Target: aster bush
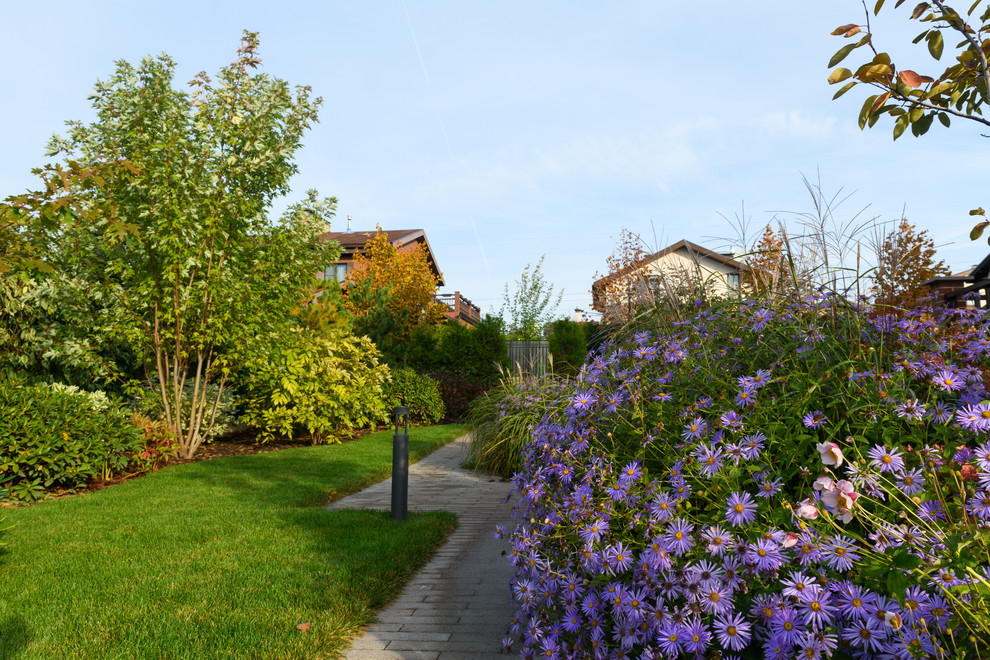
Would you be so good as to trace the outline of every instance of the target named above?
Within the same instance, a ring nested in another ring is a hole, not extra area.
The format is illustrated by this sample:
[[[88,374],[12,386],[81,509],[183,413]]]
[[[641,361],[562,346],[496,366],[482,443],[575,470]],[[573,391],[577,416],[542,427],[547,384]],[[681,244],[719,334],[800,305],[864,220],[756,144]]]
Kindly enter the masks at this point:
[[[702,311],[663,336],[642,332],[591,355],[576,380],[542,399],[541,416],[521,450],[522,468],[514,475],[520,522],[512,534],[513,592],[520,608],[513,625],[526,657],[885,658],[982,657],[988,653],[988,527],[990,516],[990,397],[986,389],[990,328],[982,311],[922,308],[884,316],[825,292],[775,304],[753,300]]]

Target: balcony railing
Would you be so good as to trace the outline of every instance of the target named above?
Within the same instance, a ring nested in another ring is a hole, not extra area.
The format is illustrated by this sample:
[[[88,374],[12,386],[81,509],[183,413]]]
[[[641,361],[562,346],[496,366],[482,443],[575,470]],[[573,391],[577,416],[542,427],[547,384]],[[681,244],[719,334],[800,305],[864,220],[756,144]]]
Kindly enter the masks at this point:
[[[480,308],[467,299],[462,296],[458,290],[451,294],[434,294],[434,301],[447,306],[446,316],[451,319],[470,325],[475,326],[479,324],[481,319]]]

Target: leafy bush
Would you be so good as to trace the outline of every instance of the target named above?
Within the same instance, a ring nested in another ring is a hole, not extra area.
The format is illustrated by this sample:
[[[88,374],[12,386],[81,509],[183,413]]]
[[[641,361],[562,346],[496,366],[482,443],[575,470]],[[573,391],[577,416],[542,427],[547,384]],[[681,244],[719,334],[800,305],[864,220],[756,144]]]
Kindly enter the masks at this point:
[[[522,451],[523,470],[513,479],[521,498],[511,560],[517,568],[512,587],[521,608],[524,653],[546,657],[673,657],[681,655],[771,657],[986,657],[990,635],[990,441],[990,396],[985,385],[990,365],[990,322],[981,310],[916,309],[904,316],[873,315],[836,296],[818,294],[775,306],[757,301],[705,310],[664,337],[642,332],[593,356],[573,386],[543,399],[516,399],[506,415],[519,429],[528,420],[540,417]],[[538,405],[535,414],[518,410]]]
[[[397,406],[408,406],[410,410],[410,419],[418,421],[433,424],[442,419],[445,413],[444,403],[442,399],[437,381],[429,376],[418,374],[411,369],[405,368],[392,371],[391,380],[384,388],[384,398],[389,411]]]
[[[205,437],[205,441],[209,442],[223,436],[234,428],[237,422],[237,402],[234,394],[228,387],[221,391],[218,383],[210,382],[206,389],[206,401],[216,402],[215,421]],[[165,419],[162,399],[156,388],[144,385],[135,392],[132,406],[142,417],[159,422]],[[192,413],[193,393],[194,387],[190,378],[184,386],[181,399],[182,407],[182,420],[188,422]],[[207,409],[207,420],[212,409],[212,404]]]
[[[554,361],[553,365],[555,373],[571,376],[576,375],[587,356],[588,352],[584,325],[567,319],[558,319],[551,324],[551,331],[548,339],[549,349]]]
[[[442,370],[434,370],[426,373],[437,381],[446,412],[445,419],[449,421],[458,421],[466,419],[470,403],[487,391],[489,387],[486,383],[472,379],[460,373]]]
[[[379,364],[379,353],[369,338],[350,336],[343,327],[331,326],[320,334],[296,327],[253,346],[242,375],[244,392],[242,421],[261,429],[261,439],[266,442],[277,435],[290,436],[298,429],[306,429],[314,444],[338,441],[338,433],[388,422],[388,412],[382,390],[388,378],[389,368]]]
[[[506,343],[501,319],[487,315],[474,329],[452,322],[437,326],[420,325],[413,329],[404,365],[422,373],[439,372],[460,373],[470,380],[484,383],[494,383],[498,378],[500,366],[507,365]]]
[[[130,415],[101,392],[89,393],[70,387],[29,384],[23,379],[7,374],[0,377],[0,499],[30,501],[42,498],[47,490],[58,488],[75,488],[97,477],[106,477],[124,470],[131,464],[134,455],[142,451],[141,434],[130,421]]]

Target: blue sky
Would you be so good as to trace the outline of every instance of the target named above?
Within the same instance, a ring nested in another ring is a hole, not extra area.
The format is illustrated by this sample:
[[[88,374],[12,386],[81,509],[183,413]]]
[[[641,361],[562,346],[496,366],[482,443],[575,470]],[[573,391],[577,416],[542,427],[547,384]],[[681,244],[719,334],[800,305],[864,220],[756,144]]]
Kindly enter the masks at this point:
[[[986,145],[977,124],[934,125],[927,137],[892,140],[889,121],[862,133],[855,123],[865,90],[831,101],[827,61],[844,42],[828,33],[838,25],[864,21],[860,2],[712,1],[696,5],[668,2],[523,2],[383,1],[137,3],[96,1],[86,2],[9,3],[0,32],[1,81],[8,92],[0,110],[0,198],[35,186],[30,169],[43,163],[45,143],[69,119],[92,119],[87,97],[97,79],[109,77],[114,62],[167,52],[179,63],[177,84],[204,70],[211,74],[234,58],[242,29],[260,32],[264,70],[293,84],[309,84],[325,101],[320,123],[306,136],[293,185],[295,199],[311,187],[339,199],[336,229],[343,229],[350,214],[356,231],[383,228],[424,228],[446,278],[445,292],[460,291],[488,312],[499,308],[504,287],[544,254],[543,276],[565,294],[560,316],[591,307],[589,289],[624,227],[641,234],[652,249],[684,238],[717,250],[738,233],[729,221],[745,210],[754,235],[772,218],[787,220],[812,208],[801,174],[820,182],[826,194],[850,195],[838,212],[841,221],[856,214],[890,223],[905,215],[936,240],[940,257],[955,271],[969,268],[990,251],[985,242],[970,243],[968,209],[988,205]],[[919,28],[906,20],[908,6],[873,19],[875,40],[921,74],[934,71],[923,47],[908,43]]]

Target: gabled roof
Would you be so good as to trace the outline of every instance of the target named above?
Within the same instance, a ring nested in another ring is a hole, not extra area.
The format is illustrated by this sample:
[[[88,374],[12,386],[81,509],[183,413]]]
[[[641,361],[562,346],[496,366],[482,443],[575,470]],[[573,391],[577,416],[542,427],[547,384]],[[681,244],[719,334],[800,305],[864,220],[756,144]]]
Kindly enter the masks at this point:
[[[425,244],[428,264],[439,279],[439,285],[444,286],[441,272],[437,264],[434,254],[423,229],[408,229],[404,230],[381,230],[386,237],[397,249],[415,243]],[[355,253],[362,252],[370,239],[375,236],[376,231],[366,232],[326,232],[318,236],[322,240],[333,240],[338,242],[342,245],[341,259],[348,258],[352,259]]]
[[[690,253],[696,254],[700,257],[704,257],[737,269],[741,271],[748,270],[748,266],[732,258],[686,240],[682,240],[663,249],[658,252],[648,256],[638,263],[624,268],[596,281],[594,286],[602,286],[625,275],[643,268],[648,265],[682,249],[686,249]]]

